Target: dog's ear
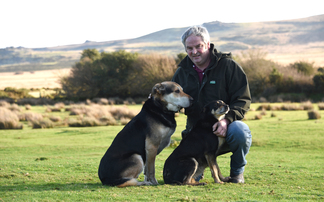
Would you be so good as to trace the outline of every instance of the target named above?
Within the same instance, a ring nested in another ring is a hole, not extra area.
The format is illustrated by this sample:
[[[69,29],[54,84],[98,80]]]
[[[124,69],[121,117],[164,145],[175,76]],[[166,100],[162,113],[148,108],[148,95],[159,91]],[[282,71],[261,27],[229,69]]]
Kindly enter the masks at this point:
[[[165,90],[165,86],[163,84],[159,83],[155,84],[155,85],[152,90],[152,94],[163,94]]]

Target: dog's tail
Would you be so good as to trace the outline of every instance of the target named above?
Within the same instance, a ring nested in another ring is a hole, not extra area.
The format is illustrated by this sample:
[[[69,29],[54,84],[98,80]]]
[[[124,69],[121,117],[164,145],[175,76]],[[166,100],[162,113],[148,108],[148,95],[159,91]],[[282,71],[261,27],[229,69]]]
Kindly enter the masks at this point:
[[[131,179],[121,184],[117,185],[117,187],[121,187],[120,188],[122,187],[133,186],[139,185],[139,182],[134,178]]]
[[[112,186],[122,187],[131,186],[135,186],[139,183],[138,182],[135,178],[121,178],[119,179],[112,180],[106,179],[101,179],[101,181],[103,185]]]

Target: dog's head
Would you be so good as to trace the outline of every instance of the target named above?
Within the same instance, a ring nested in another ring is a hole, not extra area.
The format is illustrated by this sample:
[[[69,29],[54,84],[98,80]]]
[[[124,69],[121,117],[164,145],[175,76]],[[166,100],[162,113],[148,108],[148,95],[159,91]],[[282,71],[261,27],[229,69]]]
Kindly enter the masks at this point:
[[[165,81],[165,82],[155,84],[150,95],[153,99],[158,101],[161,102],[164,107],[169,111],[176,112],[183,108],[189,107],[191,104],[193,99],[188,94],[184,93],[182,87],[178,84],[174,82],[169,81]]]
[[[203,110],[204,113],[209,113],[213,115],[218,121],[222,120],[228,112],[230,107],[221,100],[216,100],[218,101],[213,101],[206,105]]]

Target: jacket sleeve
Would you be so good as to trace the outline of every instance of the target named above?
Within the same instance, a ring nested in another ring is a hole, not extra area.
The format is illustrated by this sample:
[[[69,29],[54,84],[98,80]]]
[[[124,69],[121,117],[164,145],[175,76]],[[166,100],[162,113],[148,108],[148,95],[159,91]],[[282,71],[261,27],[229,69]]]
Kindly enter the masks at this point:
[[[226,78],[227,82],[227,87],[228,95],[230,95],[230,103],[229,101],[230,110],[228,114],[224,117],[230,121],[230,123],[236,120],[240,120],[244,118],[245,113],[249,110],[251,102],[251,98],[249,86],[247,77],[244,71],[241,66],[240,67],[237,63],[230,59],[226,62],[230,62]]]

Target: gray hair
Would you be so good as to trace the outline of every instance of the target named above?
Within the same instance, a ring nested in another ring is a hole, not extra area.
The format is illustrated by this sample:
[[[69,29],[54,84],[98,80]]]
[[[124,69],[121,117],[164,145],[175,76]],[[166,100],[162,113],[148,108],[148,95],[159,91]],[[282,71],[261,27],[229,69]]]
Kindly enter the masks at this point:
[[[193,34],[196,36],[200,36],[204,42],[204,43],[208,44],[206,43],[210,42],[210,37],[208,32],[206,28],[202,26],[198,25],[200,26],[192,26],[187,29],[182,36],[181,39],[184,46],[185,47],[186,47],[185,43],[187,38]]]

